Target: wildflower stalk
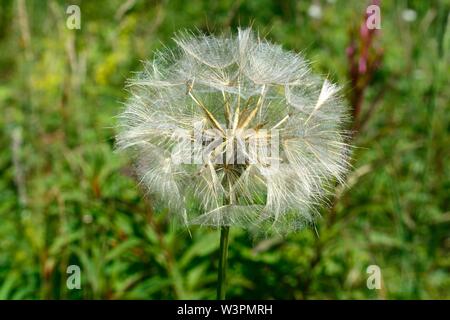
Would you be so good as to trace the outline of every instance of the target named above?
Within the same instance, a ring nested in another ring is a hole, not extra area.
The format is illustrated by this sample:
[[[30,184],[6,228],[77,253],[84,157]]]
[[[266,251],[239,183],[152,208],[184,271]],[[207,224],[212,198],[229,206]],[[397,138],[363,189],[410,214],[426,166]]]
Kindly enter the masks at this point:
[[[225,225],[221,227],[220,236],[220,242],[218,274],[217,289],[217,300],[225,300],[226,296],[227,265],[228,255],[229,233],[230,226]],[[223,203],[226,207],[228,205],[232,205],[235,201],[234,193],[227,177],[222,184],[225,189],[228,183],[228,196],[224,196]]]
[[[229,235],[229,226],[222,226],[220,234],[220,253],[218,273],[217,294],[217,300],[225,300],[226,294],[226,286],[227,264],[228,251]]]

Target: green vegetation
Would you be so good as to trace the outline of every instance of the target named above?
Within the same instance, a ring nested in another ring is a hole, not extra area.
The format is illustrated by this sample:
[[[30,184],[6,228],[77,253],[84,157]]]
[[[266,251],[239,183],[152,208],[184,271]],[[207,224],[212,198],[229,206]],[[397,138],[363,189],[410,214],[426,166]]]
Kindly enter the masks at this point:
[[[366,2],[357,0],[317,1],[233,0],[211,1],[152,0],[72,1],[2,0],[0,11],[0,299],[176,299],[181,298],[214,299],[219,251],[219,231],[206,228],[176,229],[166,209],[154,206],[136,184],[131,164],[127,156],[113,152],[116,118],[126,97],[125,82],[163,44],[171,45],[172,33],[185,28],[213,32],[234,31],[237,26],[253,25],[261,33],[290,49],[302,52],[314,62],[313,69],[348,87],[349,102],[354,94],[346,50],[364,18]],[[361,298],[411,299],[450,298],[450,36],[449,1],[382,1],[381,28],[372,45],[383,51],[382,59],[365,87],[355,139],[354,168],[348,178],[347,188],[339,187],[315,228],[281,238],[254,239],[241,229],[230,228],[227,298],[328,299]],[[382,290],[368,290],[366,267],[377,264],[382,269]],[[66,26],[68,4],[78,4],[81,9],[81,30],[69,30]],[[81,290],[68,290],[66,269],[71,263],[81,267]],[[311,18],[311,2],[321,5],[321,18]],[[410,22],[405,8],[412,8],[417,16]]]

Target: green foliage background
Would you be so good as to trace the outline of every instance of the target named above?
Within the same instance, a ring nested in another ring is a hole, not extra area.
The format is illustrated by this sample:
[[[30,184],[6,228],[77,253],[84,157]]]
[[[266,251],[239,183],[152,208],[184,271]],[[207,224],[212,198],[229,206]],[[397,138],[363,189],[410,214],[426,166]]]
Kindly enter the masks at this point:
[[[0,299],[142,299],[215,298],[219,231],[206,228],[192,228],[190,232],[174,228],[165,208],[155,208],[136,185],[128,158],[113,151],[115,119],[127,94],[123,88],[125,80],[141,68],[141,61],[152,57],[152,52],[165,44],[172,45],[171,38],[174,32],[184,28],[220,32],[251,24],[262,34],[290,49],[303,52],[312,61],[315,70],[342,84],[349,84],[346,50],[350,40],[349,30],[362,22],[367,2],[357,0],[318,1],[234,0],[208,1],[183,0],[74,1],[2,0],[0,11]],[[243,231],[235,228],[231,230],[228,296],[232,298],[323,299],[363,298],[409,299],[450,298],[450,119],[449,100],[450,42],[449,1],[382,1],[382,29],[377,41],[384,50],[384,58],[367,91],[362,110],[375,109],[355,141],[354,166],[346,189],[339,189],[335,206],[324,210],[316,230],[305,230],[284,238],[253,239]],[[68,290],[66,269],[69,264],[79,264],[82,274],[82,290]],[[368,290],[366,267],[374,264],[381,267],[383,283],[382,290]],[[81,9],[81,30],[69,30],[66,26],[66,7],[77,3]],[[307,13],[312,2],[322,7],[322,18],[313,20]],[[401,18],[406,7],[417,11],[417,19],[410,23]]]

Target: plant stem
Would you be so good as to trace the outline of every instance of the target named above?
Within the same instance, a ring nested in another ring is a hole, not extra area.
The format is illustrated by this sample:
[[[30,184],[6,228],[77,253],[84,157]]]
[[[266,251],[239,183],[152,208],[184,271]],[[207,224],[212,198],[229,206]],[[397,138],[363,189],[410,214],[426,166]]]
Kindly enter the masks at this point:
[[[229,234],[229,226],[222,226],[220,234],[220,255],[218,272],[217,295],[217,300],[225,300],[226,292],[226,281],[227,265]]]

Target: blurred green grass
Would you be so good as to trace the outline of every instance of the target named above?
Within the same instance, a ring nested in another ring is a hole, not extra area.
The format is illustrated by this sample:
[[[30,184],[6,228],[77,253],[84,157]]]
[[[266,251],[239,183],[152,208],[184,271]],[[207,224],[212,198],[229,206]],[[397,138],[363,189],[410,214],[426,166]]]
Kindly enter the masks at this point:
[[[364,1],[286,1],[264,0],[183,1],[179,0],[123,1],[15,1],[3,0],[0,8],[0,299],[139,299],[214,298],[219,236],[217,231],[206,228],[191,228],[192,237],[187,231],[174,228],[165,209],[154,207],[136,185],[128,158],[113,151],[115,119],[127,94],[123,88],[126,79],[164,43],[170,45],[173,33],[184,28],[215,32],[234,30],[238,26],[253,25],[260,33],[290,49],[303,52],[317,71],[348,87],[346,48],[349,43],[349,30],[360,23],[367,5]],[[450,111],[450,52],[449,1],[400,1],[382,2],[382,28],[378,40],[384,51],[383,62],[375,74],[364,100],[363,111],[375,106],[372,116],[355,141],[354,166],[347,189],[342,192],[332,210],[325,210],[316,231],[306,230],[285,238],[253,239],[237,228],[231,231],[229,271],[229,298],[323,299],[362,298],[411,299],[450,298]],[[78,264],[82,271],[82,290],[68,290],[66,269],[69,264]],[[373,264],[380,266],[383,279],[383,290],[368,290],[366,268]],[[77,3],[81,9],[81,30],[69,30],[66,26],[66,7]],[[312,2],[322,8],[322,17],[316,20],[307,14]],[[409,22],[402,18],[407,7],[417,12],[416,20]]]

